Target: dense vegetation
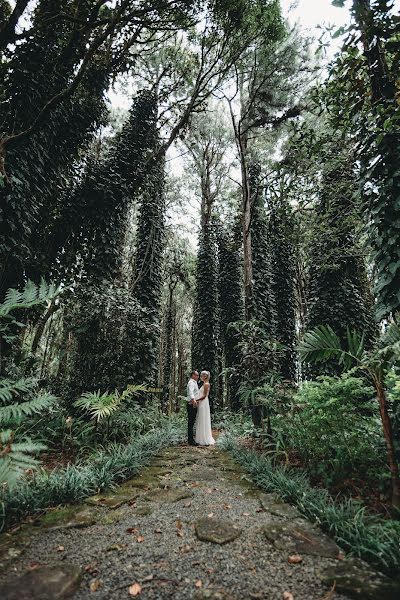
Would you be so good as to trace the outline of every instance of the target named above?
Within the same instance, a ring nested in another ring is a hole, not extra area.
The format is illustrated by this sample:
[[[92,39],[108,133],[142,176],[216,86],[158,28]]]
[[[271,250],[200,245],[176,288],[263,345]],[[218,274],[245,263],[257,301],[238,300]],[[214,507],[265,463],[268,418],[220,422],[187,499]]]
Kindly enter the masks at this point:
[[[327,494],[363,502],[369,511],[386,515],[389,532],[400,508],[400,234],[400,91],[400,23],[390,0],[336,0],[333,5],[351,7],[348,27],[333,33],[342,45],[328,65],[320,47],[285,20],[278,0],[108,1],[39,0],[33,4],[0,0],[0,120],[0,475],[2,500],[8,522],[45,506],[76,500],[135,471],[154,450],[174,439],[187,377],[192,367],[211,371],[213,418],[222,423],[242,422],[236,434],[249,436],[256,450],[270,457],[265,465],[252,455],[249,468],[261,478],[282,477],[288,464],[312,497],[305,475],[321,492],[321,515],[332,501]],[[362,523],[373,561],[379,553],[373,526]],[[357,511],[351,503],[341,516],[349,524]],[[69,467],[51,472],[57,453]],[[110,96],[128,102],[129,111],[112,104]],[[352,548],[355,540],[348,534],[346,544]],[[387,563],[398,567],[398,555]]]

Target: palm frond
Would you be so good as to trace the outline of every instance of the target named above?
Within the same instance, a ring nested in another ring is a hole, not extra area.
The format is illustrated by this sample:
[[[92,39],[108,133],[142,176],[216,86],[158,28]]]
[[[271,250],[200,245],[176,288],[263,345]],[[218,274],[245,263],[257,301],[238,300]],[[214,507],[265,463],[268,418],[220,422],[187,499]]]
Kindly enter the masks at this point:
[[[89,413],[92,419],[96,420],[98,422],[108,417],[119,408],[123,399],[123,396],[119,395],[117,391],[112,394],[108,392],[101,394],[99,389],[97,392],[85,392],[79,399],[74,402],[74,406],[81,408]]]
[[[298,350],[300,358],[303,362],[308,362],[312,363],[317,362],[323,362],[332,358],[340,358],[343,351],[339,338],[330,325],[320,325],[314,329],[306,332],[303,339],[298,346]]]

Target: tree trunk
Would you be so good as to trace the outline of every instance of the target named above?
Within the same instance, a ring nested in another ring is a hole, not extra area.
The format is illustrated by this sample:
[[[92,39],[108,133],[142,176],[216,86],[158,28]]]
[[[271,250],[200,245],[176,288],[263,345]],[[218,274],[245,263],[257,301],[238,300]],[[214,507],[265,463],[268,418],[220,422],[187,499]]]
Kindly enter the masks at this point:
[[[387,448],[388,460],[389,468],[391,473],[392,493],[392,503],[395,508],[400,509],[400,485],[399,470],[396,458],[393,437],[392,424],[389,416],[386,395],[382,382],[381,377],[374,376],[374,383],[378,398],[383,430]]]
[[[253,279],[252,256],[251,227],[251,199],[247,159],[247,135],[239,133],[239,145],[242,189],[242,225],[243,241],[244,263],[244,284],[245,306],[245,316],[246,320],[251,320],[253,313]]]

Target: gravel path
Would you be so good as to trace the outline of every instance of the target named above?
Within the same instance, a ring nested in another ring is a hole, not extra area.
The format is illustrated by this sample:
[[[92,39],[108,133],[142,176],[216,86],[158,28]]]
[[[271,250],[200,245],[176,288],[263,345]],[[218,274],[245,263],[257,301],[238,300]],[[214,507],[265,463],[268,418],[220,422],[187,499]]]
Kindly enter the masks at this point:
[[[256,489],[238,465],[221,449],[178,446],[163,450],[142,474],[118,490],[125,504],[115,508],[105,508],[105,498],[94,498],[95,506],[75,507],[64,517],[56,511],[49,513],[53,522],[30,529],[36,532],[20,557],[14,560],[0,579],[0,589],[4,584],[2,600],[14,599],[12,588],[5,585],[12,581],[14,585],[26,586],[26,580],[16,579],[25,573],[39,573],[44,565],[77,565],[83,574],[73,600],[92,598],[100,600],[117,600],[137,596],[146,600],[153,599],[200,600],[208,598],[215,600],[261,599],[270,600],[339,600],[346,597],[332,591],[321,583],[317,572],[339,560],[299,552],[267,539],[263,528],[290,522],[292,526],[308,525],[287,505],[276,504],[276,500]],[[237,538],[222,545],[198,539],[195,525],[202,519],[206,537],[217,527],[217,535],[231,535]],[[74,519],[83,509],[84,518],[81,523],[85,528],[75,527]],[[288,557],[300,554],[299,561],[296,565],[288,562]],[[118,496],[113,495],[108,501],[118,505]],[[333,545],[328,540],[328,551]]]

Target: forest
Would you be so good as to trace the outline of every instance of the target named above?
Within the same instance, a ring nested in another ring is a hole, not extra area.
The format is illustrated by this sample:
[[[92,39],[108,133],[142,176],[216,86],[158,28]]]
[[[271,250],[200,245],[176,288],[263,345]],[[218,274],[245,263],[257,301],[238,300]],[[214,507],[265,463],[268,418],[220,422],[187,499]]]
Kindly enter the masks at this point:
[[[394,599],[400,591],[400,7],[395,0],[325,0],[349,16],[345,27],[324,27],[318,40],[287,15],[279,0],[0,0],[0,532],[0,571],[26,552],[26,530],[38,531],[44,518],[113,490],[120,490],[146,469],[166,469],[165,455],[196,457],[221,469],[241,469],[238,479],[278,497],[335,540],[343,553],[359,561],[360,580],[373,581],[376,587],[351,589],[336,575],[329,580],[330,591],[280,589],[268,595],[240,590],[239,598],[326,600],[347,598]],[[231,576],[199,574],[189,591],[176,581],[154,589],[148,575],[131,577],[130,585],[114,587],[86,566],[77,600],[95,592],[99,598],[187,598],[225,600],[236,597],[213,589]],[[217,449],[186,449],[186,386],[193,369],[210,371],[210,408]],[[14,569],[23,577],[37,577],[32,557]],[[304,559],[299,549],[289,557],[292,569]]]

